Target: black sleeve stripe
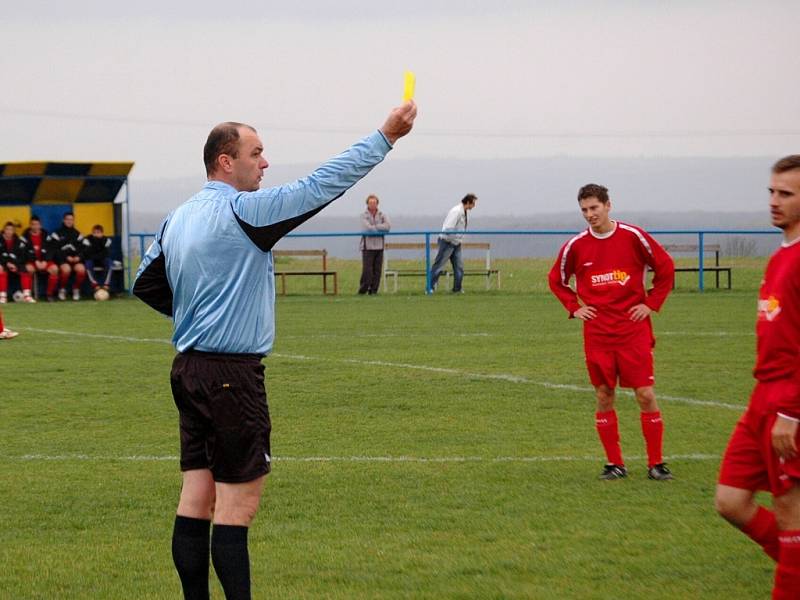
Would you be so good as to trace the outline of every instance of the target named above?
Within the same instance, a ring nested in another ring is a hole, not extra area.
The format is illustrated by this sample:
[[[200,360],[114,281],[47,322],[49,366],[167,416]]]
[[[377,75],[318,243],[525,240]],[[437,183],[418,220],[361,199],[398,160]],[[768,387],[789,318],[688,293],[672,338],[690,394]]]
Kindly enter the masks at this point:
[[[238,223],[242,229],[254,244],[261,250],[265,252],[270,251],[279,240],[288,233],[318,213],[332,202],[344,194],[340,194],[327,203],[311,211],[295,217],[269,225],[259,227],[248,224],[237,215],[235,210],[233,210],[234,215]]]
[[[134,295],[159,312],[171,317],[173,313],[173,294],[167,278],[165,257],[162,251],[156,259],[152,261],[136,280],[133,290]]]

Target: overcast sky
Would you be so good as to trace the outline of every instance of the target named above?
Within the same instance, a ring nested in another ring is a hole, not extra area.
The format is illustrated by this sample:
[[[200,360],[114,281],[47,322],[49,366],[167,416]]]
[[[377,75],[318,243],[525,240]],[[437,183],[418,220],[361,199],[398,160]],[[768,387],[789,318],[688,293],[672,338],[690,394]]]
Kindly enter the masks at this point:
[[[401,96],[404,69],[416,71],[419,122],[411,137],[399,142],[391,160],[426,158],[494,159],[545,156],[779,156],[800,151],[800,1],[772,1],[470,1],[405,0],[401,2],[361,1],[235,2],[141,0],[133,2],[71,0],[65,3],[0,0],[0,162],[28,160],[135,160],[134,177],[141,180],[202,175],[202,147],[210,127],[221,120],[240,120],[256,126],[265,142],[267,159],[274,164],[321,162],[380,125]]]

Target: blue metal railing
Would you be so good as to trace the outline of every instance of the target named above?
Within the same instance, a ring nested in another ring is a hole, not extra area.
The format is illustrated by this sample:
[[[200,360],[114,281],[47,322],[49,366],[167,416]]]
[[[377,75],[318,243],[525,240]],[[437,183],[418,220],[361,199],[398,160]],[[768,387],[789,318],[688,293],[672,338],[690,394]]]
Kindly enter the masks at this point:
[[[431,293],[431,269],[432,263],[430,254],[431,242],[431,236],[439,236],[440,230],[410,230],[408,231],[394,231],[383,233],[345,232],[327,232],[289,233],[285,238],[331,238],[373,236],[423,236],[425,241],[425,248],[426,292]],[[781,232],[776,229],[764,230],[702,229],[660,229],[647,231],[652,235],[696,235],[698,242],[698,290],[702,292],[704,288],[704,241],[706,235],[775,235]],[[469,230],[466,235],[519,236],[573,236],[581,230]],[[138,238],[139,244],[139,257],[144,256],[146,239],[154,238],[155,233],[130,233],[129,239]]]

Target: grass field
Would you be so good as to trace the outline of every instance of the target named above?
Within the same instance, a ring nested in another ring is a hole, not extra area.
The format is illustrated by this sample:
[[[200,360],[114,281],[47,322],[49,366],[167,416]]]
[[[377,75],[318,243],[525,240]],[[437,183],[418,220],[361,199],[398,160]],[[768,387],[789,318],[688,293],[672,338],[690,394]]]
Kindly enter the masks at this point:
[[[733,291],[695,292],[693,278],[687,274],[655,320],[657,388],[666,424],[665,449],[675,482],[649,482],[635,401],[623,395],[618,404],[623,447],[632,477],[615,483],[595,480],[604,460],[593,427],[594,403],[583,367],[580,328],[545,290],[546,261],[497,261],[503,271],[503,290],[485,292],[477,278],[467,281],[466,295],[422,295],[419,282],[404,281],[401,294],[364,297],[354,295],[357,265],[337,260],[342,295],[322,298],[317,281],[293,278],[289,296],[278,300],[278,337],[274,354],[266,360],[275,460],[260,513],[250,533],[255,598],[412,598],[673,599],[766,598],[774,566],[757,547],[715,515],[712,502],[719,457],[751,389],[756,289],[764,260],[750,259],[736,263]],[[0,345],[0,598],[179,598],[181,589],[170,558],[170,534],[179,485],[176,414],[169,391],[170,323],[134,299],[94,302],[4,306],[7,323],[23,335]],[[223,597],[214,580],[213,597]]]

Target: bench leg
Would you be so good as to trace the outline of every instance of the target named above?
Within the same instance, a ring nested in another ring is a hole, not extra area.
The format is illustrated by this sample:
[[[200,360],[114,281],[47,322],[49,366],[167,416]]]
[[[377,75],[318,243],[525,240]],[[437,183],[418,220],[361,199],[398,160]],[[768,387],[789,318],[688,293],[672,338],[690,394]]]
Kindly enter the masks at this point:
[[[338,273],[334,271],[333,275],[334,283],[334,295],[338,295]]]
[[[286,295],[286,278],[285,274],[281,274],[280,276],[281,280],[281,295]]]

